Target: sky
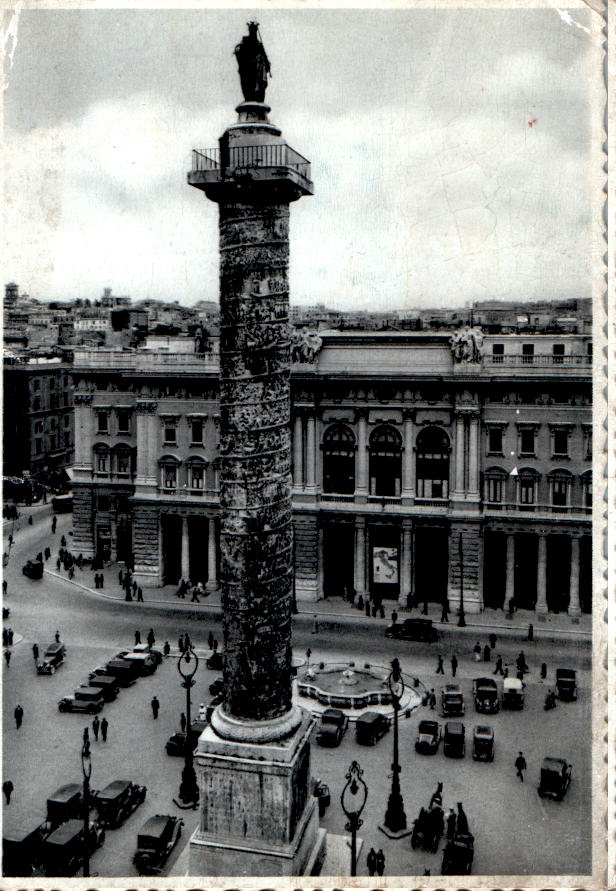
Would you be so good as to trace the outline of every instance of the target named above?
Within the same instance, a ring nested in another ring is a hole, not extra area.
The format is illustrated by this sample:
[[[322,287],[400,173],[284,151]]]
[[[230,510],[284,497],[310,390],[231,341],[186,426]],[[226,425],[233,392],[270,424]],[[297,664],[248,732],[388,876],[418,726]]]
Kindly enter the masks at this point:
[[[13,24],[4,107],[4,138],[9,151],[5,174],[5,279],[37,299],[97,298],[107,286],[120,295],[191,303],[218,299],[218,208],[185,182],[192,149],[215,146],[225,128],[236,121],[235,107],[242,99],[233,48],[246,32],[246,21],[256,18],[273,70],[265,101],[288,143],[311,161],[315,194],[291,205],[291,303],[323,303],[339,309],[386,309],[461,305],[479,299],[533,300],[591,296],[591,76],[590,9],[577,9],[569,22],[557,9],[269,10],[24,10]]]

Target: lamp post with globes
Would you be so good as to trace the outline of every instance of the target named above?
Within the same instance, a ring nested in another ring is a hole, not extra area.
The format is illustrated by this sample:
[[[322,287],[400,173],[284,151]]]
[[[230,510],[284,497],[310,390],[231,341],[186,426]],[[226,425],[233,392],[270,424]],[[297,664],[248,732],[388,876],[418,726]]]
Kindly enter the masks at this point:
[[[405,686],[398,658],[394,658],[391,663],[392,669],[387,680],[394,711],[394,725],[392,771],[392,783],[386,812],[383,824],[379,827],[388,837],[397,839],[409,834],[403,799],[400,786],[400,772],[398,734],[398,722],[400,703],[404,692]]]
[[[199,660],[192,646],[190,646],[178,661],[178,670],[183,680],[182,685],[186,691],[186,732],[184,765],[179,792],[179,798],[182,802],[181,807],[189,807],[196,808],[199,801],[199,790],[193,760],[193,750],[191,728],[191,689],[195,683],[194,679],[198,666]]]
[[[357,831],[362,826],[361,814],[365,806],[368,792],[366,783],[363,779],[363,771],[357,762],[353,760],[345,777],[347,781],[341,793],[341,805],[347,819],[345,829],[351,833],[351,876],[357,876],[357,845],[356,841]]]
[[[83,743],[81,753],[81,762],[83,778],[83,813],[84,835],[83,874],[84,877],[90,877],[90,827],[89,822],[90,800],[90,781],[92,770],[92,765],[88,727],[85,727],[83,735]]]

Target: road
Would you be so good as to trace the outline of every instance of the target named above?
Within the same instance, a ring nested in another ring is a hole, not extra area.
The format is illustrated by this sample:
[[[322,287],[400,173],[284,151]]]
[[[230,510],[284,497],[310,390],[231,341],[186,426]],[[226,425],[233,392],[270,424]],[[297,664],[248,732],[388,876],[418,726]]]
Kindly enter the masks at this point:
[[[462,800],[475,838],[474,874],[582,874],[590,871],[591,780],[590,763],[590,647],[579,643],[535,642],[524,647],[532,673],[527,677],[526,702],[523,712],[503,712],[488,720],[475,714],[470,695],[472,678],[483,673],[484,666],[473,663],[470,653],[474,640],[451,629],[435,646],[386,641],[367,620],[365,626],[328,621],[318,635],[311,634],[312,621],[306,616],[295,618],[294,651],[301,656],[310,645],[313,659],[386,662],[398,655],[405,671],[438,690],[444,680],[434,675],[437,651],[445,655],[446,681],[450,681],[449,655],[455,651],[459,660],[458,676],[468,704],[464,722],[469,736],[476,723],[491,723],[496,733],[496,757],[494,763],[473,762],[469,752],[460,762],[445,758],[442,751],[432,757],[416,755],[413,745],[419,719],[435,715],[422,708],[400,726],[401,783],[409,825],[442,780],[446,808]],[[10,666],[3,675],[4,775],[13,779],[16,791],[4,817],[6,826],[36,825],[44,819],[46,798],[62,783],[82,781],[79,754],[85,717],[57,712],[57,700],[83,682],[88,671],[133,642],[137,627],[144,638],[151,626],[161,647],[166,639],[175,647],[178,635],[187,629],[198,650],[205,651],[209,630],[222,640],[219,615],[176,613],[169,607],[107,601],[48,574],[38,583],[20,574],[24,561],[49,544],[55,557],[61,534],[70,528],[71,516],[59,517],[57,535],[50,535],[50,514],[40,508],[33,525],[18,530],[5,573],[11,615],[7,622],[22,639],[14,646]],[[93,788],[100,788],[113,779],[126,777],[149,787],[146,801],[120,829],[108,832],[105,844],[92,858],[92,871],[105,876],[135,876],[131,860],[139,827],[152,813],[181,813],[186,822],[183,839],[164,872],[173,876],[178,856],[197,823],[196,811],[181,811],[172,803],[179,787],[182,760],[166,756],[164,742],[177,727],[184,702],[175,658],[170,658],[153,677],[143,678],[103,709],[110,724],[109,740],[93,742]],[[321,824],[332,833],[343,834],[345,820],[338,799],[350,761],[360,761],[369,790],[361,835],[364,841],[358,872],[366,876],[365,856],[370,846],[385,850],[387,875],[423,875],[425,868],[438,875],[442,855],[412,851],[409,838],[393,842],[378,830],[387,806],[392,737],[390,733],[373,748],[359,747],[350,731],[337,750],[313,746],[312,773],[329,784],[333,801]],[[561,705],[547,714],[542,707],[546,687],[538,683],[539,664],[547,661],[549,683],[558,664],[578,669],[579,702]],[[540,799],[536,790],[541,759],[548,754],[568,759],[574,766],[574,780],[563,803]],[[57,628],[68,649],[67,661],[54,676],[37,677],[30,648],[35,641],[42,647],[52,640]],[[216,676],[200,664],[192,707],[210,700],[208,686]],[[516,779],[513,761],[521,748],[529,765],[525,784]],[[506,661],[513,662],[520,643],[504,639],[497,644]],[[21,730],[16,730],[12,712],[19,701],[26,713]],[[155,693],[163,706],[157,721],[153,720],[149,702]]]

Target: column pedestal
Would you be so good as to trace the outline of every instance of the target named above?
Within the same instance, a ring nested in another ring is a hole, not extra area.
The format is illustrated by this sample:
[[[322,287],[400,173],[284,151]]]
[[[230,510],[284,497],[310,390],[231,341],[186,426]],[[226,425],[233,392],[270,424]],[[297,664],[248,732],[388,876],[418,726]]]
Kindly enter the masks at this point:
[[[189,874],[195,876],[281,876],[318,875],[326,853],[326,833],[319,828],[317,799],[312,795],[309,738],[315,720],[302,709],[302,719],[298,728],[284,739],[266,743],[242,742],[221,739],[210,725],[201,735],[195,755],[195,766],[199,777],[201,808],[200,824],[190,840]],[[246,736],[250,735],[250,722],[246,722]]]

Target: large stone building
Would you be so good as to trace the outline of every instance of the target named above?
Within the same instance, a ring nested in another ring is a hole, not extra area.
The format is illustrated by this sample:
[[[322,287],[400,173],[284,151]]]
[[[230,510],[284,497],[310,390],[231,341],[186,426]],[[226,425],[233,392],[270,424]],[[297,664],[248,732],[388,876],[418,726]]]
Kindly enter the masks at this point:
[[[302,600],[315,600],[350,589],[406,605],[410,595],[420,601],[459,603],[461,583],[466,611],[503,606],[513,597],[518,608],[578,613],[591,611],[592,412],[591,407],[592,343],[586,335],[485,336],[465,331],[437,333],[328,332],[296,350],[292,379],[293,484],[296,596]],[[136,575],[143,584],[160,585],[185,577],[217,585],[218,443],[218,356],[94,350],[75,353],[75,548],[87,554],[134,561]]]

